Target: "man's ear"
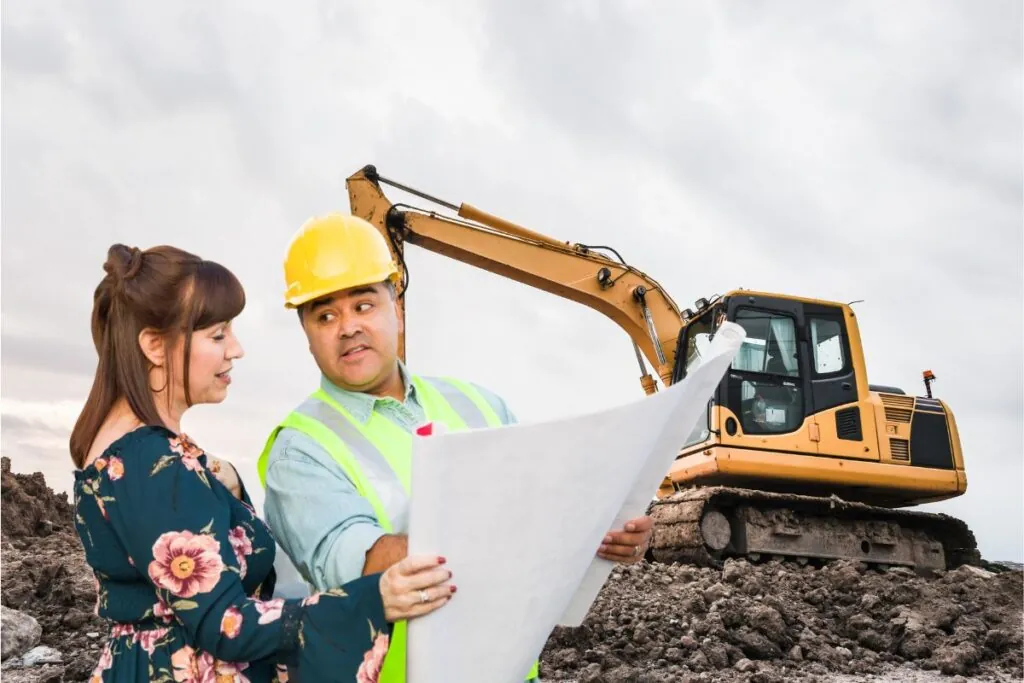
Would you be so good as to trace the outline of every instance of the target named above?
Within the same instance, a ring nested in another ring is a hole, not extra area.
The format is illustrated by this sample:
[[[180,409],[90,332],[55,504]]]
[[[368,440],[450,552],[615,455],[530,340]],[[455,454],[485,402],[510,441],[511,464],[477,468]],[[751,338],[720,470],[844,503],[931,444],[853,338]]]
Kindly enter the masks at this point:
[[[155,330],[151,328],[145,328],[139,334],[138,340],[141,350],[148,360],[150,364],[156,367],[163,367],[166,363],[166,343],[164,337]]]

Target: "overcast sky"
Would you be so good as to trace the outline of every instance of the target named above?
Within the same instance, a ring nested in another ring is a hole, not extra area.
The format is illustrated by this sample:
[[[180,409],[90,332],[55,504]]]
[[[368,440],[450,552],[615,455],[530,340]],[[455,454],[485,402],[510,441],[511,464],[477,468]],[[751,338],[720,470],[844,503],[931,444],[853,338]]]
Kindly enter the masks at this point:
[[[402,3],[262,2],[232,3],[43,2],[7,0],[2,15],[2,450],[20,471],[42,470],[53,487],[68,491],[72,478],[66,439],[90,384],[95,360],[88,330],[91,299],[108,246],[117,240],[143,248],[167,242],[228,265],[243,280],[250,302],[236,326],[246,351],[225,404],[190,411],[183,426],[206,449],[233,460],[261,502],[254,462],[272,425],[316,385],[318,375],[294,316],[281,307],[283,250],[294,230],[311,214],[349,209],[343,178],[370,162],[383,174],[456,202],[465,201],[563,240],[614,245],[631,263],[659,280],[683,307],[699,297],[744,287],[857,303],[870,380],[920,393],[923,368],[937,373],[936,392],[955,412],[966,455],[969,490],[961,499],[925,507],[961,516],[971,525],[987,558],[1022,558],[1022,17],[1021,2],[576,2]],[[504,396],[523,421],[553,418],[616,405],[642,396],[630,341],[614,324],[588,309],[410,247],[409,362],[420,373],[452,374],[479,382]]]

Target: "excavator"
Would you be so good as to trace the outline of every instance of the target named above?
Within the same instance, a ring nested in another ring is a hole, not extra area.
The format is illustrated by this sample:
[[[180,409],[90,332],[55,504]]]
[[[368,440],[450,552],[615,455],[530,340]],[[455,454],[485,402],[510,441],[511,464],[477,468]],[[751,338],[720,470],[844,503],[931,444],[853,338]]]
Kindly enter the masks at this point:
[[[352,213],[369,221],[386,236],[402,273],[399,291],[401,315],[409,279],[403,251],[408,243],[587,306],[607,316],[631,338],[640,371],[640,385],[648,396],[658,389],[647,362],[665,387],[681,381],[701,360],[723,320],[742,325],[747,337],[647,508],[655,524],[648,560],[719,567],[729,557],[752,561],[791,560],[804,564],[849,559],[876,566],[904,566],[923,573],[981,562],[974,535],[963,521],[946,515],[905,509],[920,504],[953,498],[966,493],[966,472],[955,418],[947,403],[932,396],[933,372],[923,372],[926,396],[910,395],[900,388],[870,384],[857,319],[849,304],[743,289],[697,300],[683,311],[658,282],[623,260],[614,248],[561,241],[468,205],[450,203],[383,176],[370,164],[345,179]],[[381,187],[390,186],[434,205],[428,208],[390,202]],[[405,359],[404,334],[398,352]]]

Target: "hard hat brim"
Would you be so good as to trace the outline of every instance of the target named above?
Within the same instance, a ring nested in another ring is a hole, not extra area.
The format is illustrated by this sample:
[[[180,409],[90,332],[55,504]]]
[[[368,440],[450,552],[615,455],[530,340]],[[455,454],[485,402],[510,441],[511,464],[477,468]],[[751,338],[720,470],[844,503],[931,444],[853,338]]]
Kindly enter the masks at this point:
[[[358,287],[367,286],[389,281],[397,283],[399,279],[399,271],[393,267],[384,270],[375,275],[371,275],[359,281],[353,282],[340,276],[336,282],[327,282],[321,287],[313,291],[307,291],[291,296],[285,295],[285,309],[295,309],[310,301],[318,299],[333,293]]]

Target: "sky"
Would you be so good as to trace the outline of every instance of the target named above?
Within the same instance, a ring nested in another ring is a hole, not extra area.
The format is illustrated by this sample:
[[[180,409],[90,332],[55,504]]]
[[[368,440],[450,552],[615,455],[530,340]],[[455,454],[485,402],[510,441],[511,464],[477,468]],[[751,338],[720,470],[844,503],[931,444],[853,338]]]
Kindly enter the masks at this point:
[[[57,490],[70,490],[73,472],[66,441],[91,382],[96,356],[88,333],[91,298],[110,244],[173,244],[229,266],[244,283],[249,303],[235,326],[245,350],[226,402],[192,408],[182,426],[203,448],[236,464],[258,504],[262,499],[254,463],[271,428],[317,384],[318,374],[294,314],[282,308],[284,248],[308,216],[349,208],[344,179],[368,163],[383,175],[457,203],[464,201],[564,241],[614,245],[629,262],[658,280],[682,307],[701,297],[741,287],[855,303],[871,381],[922,393],[921,370],[936,372],[935,392],[956,414],[970,482],[966,496],[920,508],[966,519],[988,559],[1024,561],[1022,338],[1024,127],[1022,123],[1022,5],[1014,0],[886,2],[587,2],[291,3],[136,3],[120,0],[85,3],[8,0],[2,8],[2,173],[0,449],[18,471],[42,471]],[[626,333],[592,310],[410,246],[407,339],[409,365],[420,374],[449,374],[477,382],[504,396],[521,421],[549,420],[619,405],[642,397],[635,357]]]

